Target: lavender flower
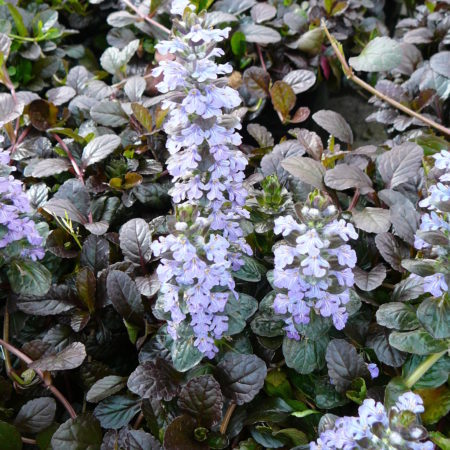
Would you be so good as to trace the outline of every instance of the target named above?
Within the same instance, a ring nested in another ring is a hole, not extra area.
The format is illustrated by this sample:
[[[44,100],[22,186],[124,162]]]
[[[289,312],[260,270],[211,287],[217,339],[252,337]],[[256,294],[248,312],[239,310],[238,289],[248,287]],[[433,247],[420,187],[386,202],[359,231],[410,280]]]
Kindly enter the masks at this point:
[[[321,212],[316,208],[309,208],[305,206],[301,212],[305,223],[299,223],[291,216],[281,217],[275,220],[275,233],[283,235],[286,239],[274,248],[274,285],[278,290],[273,306],[276,313],[285,316],[287,336],[296,339],[300,338],[295,324],[309,324],[311,309],[323,317],[332,319],[334,326],[339,330],[344,328],[348,317],[345,305],[349,300],[349,289],[354,283],[352,269],[356,263],[356,254],[346,242],[358,236],[352,224],[336,219],[336,211],[333,206],[329,206]]]
[[[5,177],[0,177],[0,250],[5,249],[13,243],[20,243],[21,248],[20,255],[33,260],[42,259],[44,255],[44,251],[41,245],[43,240],[35,228],[35,223],[28,217],[24,214],[30,212],[30,207],[28,197],[24,191],[22,182],[10,175]],[[5,165],[9,164],[10,159],[9,155],[6,151],[0,150],[0,164]]]
[[[310,450],[336,450],[341,449],[346,450],[363,449],[392,450],[431,450],[435,447],[431,441],[424,441],[426,437],[426,430],[418,424],[416,414],[424,412],[422,399],[411,391],[400,396],[395,406],[388,411],[380,402],[376,402],[372,399],[366,399],[358,409],[359,417],[343,417],[336,420],[334,427],[323,432],[317,441],[310,443]]]
[[[202,19],[192,12],[196,9],[185,0],[174,0],[171,13],[184,17],[176,21],[172,39],[160,42],[156,47],[161,54],[172,53],[175,60],[161,62],[153,72],[154,76],[163,76],[157,87],[161,93],[169,94],[162,106],[169,110],[164,126],[167,137],[166,147],[171,155],[167,162],[167,170],[173,178],[174,185],[170,192],[178,212],[198,206],[194,218],[184,223],[179,223],[174,233],[152,244],[155,255],[163,257],[157,271],[161,287],[159,301],[168,317],[168,330],[174,340],[179,338],[177,331],[181,323],[189,322],[196,338],[193,344],[210,359],[218,350],[214,341],[221,338],[228,328],[228,319],[224,312],[230,294],[237,298],[232,273],[243,265],[242,252],[251,255],[251,249],[245,240],[239,221],[250,215],[244,208],[247,192],[243,186],[244,174],[248,159],[235,147],[241,144],[241,136],[235,131],[241,128],[239,120],[227,114],[242,102],[237,91],[227,86],[227,79],[221,76],[232,71],[230,64],[217,64],[214,59],[223,55],[223,51],[214,46],[228,37],[229,29],[206,28]]]
[[[415,248],[425,253],[429,259],[433,256],[436,261],[437,273],[424,277],[420,277],[423,281],[422,285],[425,293],[429,293],[435,297],[439,297],[448,292],[448,286],[450,282],[450,272],[448,266],[449,251],[450,225],[449,203],[450,201],[450,186],[444,183],[450,181],[449,175],[450,165],[450,152],[444,150],[439,153],[434,155],[435,163],[435,167],[440,169],[448,171],[440,176],[440,181],[436,185],[432,185],[428,190],[430,195],[420,202],[419,205],[431,211],[423,215],[421,219],[420,229],[420,233],[416,234],[414,244]],[[435,232],[442,237],[440,244],[432,244],[426,241],[427,232]],[[447,245],[443,245],[445,238],[447,238]],[[414,273],[411,277],[418,277]]]
[[[370,373],[372,379],[377,378],[379,375],[379,370],[378,366],[374,363],[370,363],[366,365]]]

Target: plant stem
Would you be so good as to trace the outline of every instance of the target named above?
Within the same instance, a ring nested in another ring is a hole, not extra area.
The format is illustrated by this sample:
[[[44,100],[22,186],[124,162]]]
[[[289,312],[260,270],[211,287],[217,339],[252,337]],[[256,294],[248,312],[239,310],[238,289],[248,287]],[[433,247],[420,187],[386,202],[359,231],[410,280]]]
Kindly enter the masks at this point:
[[[36,445],[37,444],[36,440],[30,438],[22,437],[21,438],[22,442],[26,444],[32,445]]]
[[[170,30],[161,24],[156,21],[145,15],[135,6],[128,0],[123,0],[124,3],[144,20],[150,24],[158,28],[167,34],[170,34]]]
[[[133,424],[133,429],[139,429],[140,426],[144,418],[144,414],[141,412],[140,412],[136,420],[134,426]]]
[[[17,147],[26,137],[30,131],[31,130],[31,126],[28,126],[28,127],[24,129],[20,135],[14,143],[10,148],[10,153],[11,155],[15,152]]]
[[[3,329],[3,339],[7,342],[9,339],[9,314],[7,306],[5,306],[4,316]],[[6,372],[9,378],[12,370],[12,367],[9,353],[7,349],[4,350]]]
[[[263,70],[267,72],[266,66],[264,60],[262,53],[262,51],[260,45],[256,44],[256,47],[261,64]]]
[[[83,174],[77,163],[74,158],[71,152],[63,140],[56,134],[51,134],[54,138],[60,145],[67,155],[79,180],[81,181],[83,185],[85,184]]]
[[[67,410],[72,420],[78,416],[71,405],[61,392],[54,386],[51,383],[51,379],[45,377],[44,373],[39,369],[33,369],[39,377],[43,381],[45,385]],[[4,340],[0,338],[0,345],[8,350],[28,365],[32,364],[34,361],[25,354],[15,347]]]
[[[446,352],[447,354],[447,350],[430,355],[418,366],[410,376],[406,379],[405,384],[410,390],[414,385]]]
[[[233,402],[231,402],[228,407],[223,420],[220,427],[220,432],[221,434],[225,434],[226,431],[230,420],[233,413],[236,407],[236,404]]]
[[[357,188],[355,191],[354,195],[350,204],[347,211],[352,211],[358,202],[360,195],[360,190]]]
[[[347,77],[366,90],[392,106],[400,110],[406,114],[415,118],[446,135],[450,136],[450,129],[414,111],[386,95],[380,92],[370,85],[355,75],[352,69],[348,64],[344,56],[341,52],[336,43],[337,41],[332,36],[327,28],[324,20],[322,18],[322,27],[336,55],[342,66],[344,73]]]

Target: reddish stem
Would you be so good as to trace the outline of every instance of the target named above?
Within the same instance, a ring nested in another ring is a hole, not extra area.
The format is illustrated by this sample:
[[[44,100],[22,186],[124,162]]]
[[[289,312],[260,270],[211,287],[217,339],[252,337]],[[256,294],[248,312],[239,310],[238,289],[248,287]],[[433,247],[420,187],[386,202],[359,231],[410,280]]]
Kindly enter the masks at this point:
[[[52,135],[66,153],[70,161],[79,180],[85,185],[84,180],[83,173],[76,162],[71,152],[63,140],[56,134],[52,134]]]
[[[123,2],[144,20],[150,24],[158,28],[167,34],[170,34],[170,30],[161,24],[156,21],[145,15],[135,6],[128,0],[123,0]]]
[[[266,66],[264,60],[261,48],[257,43],[256,46],[257,51],[260,61],[261,65],[263,69],[263,70],[267,72]]]
[[[31,130],[31,127],[29,126],[26,128],[25,128],[13,144],[8,150],[9,150],[11,155],[14,153],[17,148],[17,146],[21,144],[24,140]]]
[[[51,379],[47,379],[44,374],[40,369],[33,369],[46,386],[61,403],[65,407],[69,414],[72,419],[77,417],[76,413],[71,405],[61,392],[54,386],[51,383]],[[2,339],[0,339],[0,345],[6,348],[10,352],[23,361],[29,366],[34,361],[32,359],[15,347]]]

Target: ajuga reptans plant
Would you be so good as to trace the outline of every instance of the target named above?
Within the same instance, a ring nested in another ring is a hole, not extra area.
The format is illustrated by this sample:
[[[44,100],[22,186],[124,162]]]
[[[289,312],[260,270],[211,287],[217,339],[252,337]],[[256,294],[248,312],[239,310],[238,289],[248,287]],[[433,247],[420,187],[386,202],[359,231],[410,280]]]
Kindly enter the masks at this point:
[[[186,2],[175,2],[172,12],[183,17],[175,20],[172,40],[160,42],[156,48],[163,55],[171,54],[175,59],[163,61],[152,73],[163,78],[156,88],[168,96],[162,105],[169,111],[164,127],[168,136],[166,146],[171,155],[167,162],[168,170],[175,184],[170,193],[178,211],[189,211],[198,205],[187,221],[177,223],[176,232],[153,243],[153,252],[162,258],[157,271],[161,287],[159,301],[170,315],[168,330],[173,339],[178,339],[177,326],[188,319],[196,338],[194,345],[208,357],[213,357],[218,349],[214,342],[227,331],[227,319],[224,311],[229,295],[237,297],[232,272],[242,266],[241,251],[251,255],[251,250],[245,241],[238,220],[249,215],[243,208],[247,194],[243,184],[246,158],[235,146],[241,144],[241,136],[235,131],[241,127],[239,121],[228,113],[241,103],[239,94],[227,85],[227,79],[220,76],[232,72],[230,64],[219,64],[214,61],[225,53],[215,46],[227,37],[229,31],[204,27],[204,17],[194,14]]]

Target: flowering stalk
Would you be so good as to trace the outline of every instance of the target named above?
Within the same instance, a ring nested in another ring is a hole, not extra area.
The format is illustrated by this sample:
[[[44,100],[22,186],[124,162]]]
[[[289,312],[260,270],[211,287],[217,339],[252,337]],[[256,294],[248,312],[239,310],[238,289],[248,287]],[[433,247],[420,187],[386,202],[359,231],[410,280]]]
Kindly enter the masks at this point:
[[[395,450],[431,450],[435,447],[431,441],[424,441],[428,435],[426,429],[419,424],[416,414],[424,412],[423,400],[419,396],[411,392],[407,392],[399,397],[395,405],[387,411],[382,404],[371,399],[366,399],[358,409],[359,417],[343,417],[336,420],[334,427],[323,432],[317,441],[310,443],[310,450],[334,450],[343,449],[347,450],[360,449]]]
[[[0,261],[7,256],[15,255],[17,253],[22,257],[27,257],[33,260],[42,259],[45,253],[42,244],[43,240],[35,228],[35,223],[29,218],[24,215],[30,211],[29,200],[23,189],[23,183],[9,174],[12,168],[8,166],[10,161],[10,156],[9,152],[0,149],[0,167],[4,166],[1,170],[1,175],[5,174],[8,176],[0,176]],[[8,247],[8,255],[4,251]]]
[[[162,103],[169,111],[163,128],[168,136],[166,146],[171,155],[167,162],[168,173],[173,177],[174,185],[170,192],[176,207],[176,215],[182,217],[171,234],[152,244],[154,255],[163,257],[157,271],[161,287],[158,302],[168,316],[168,331],[175,340],[179,338],[178,332],[180,325],[188,320],[195,336],[194,346],[211,359],[218,350],[213,340],[221,338],[228,328],[228,319],[224,312],[229,295],[237,297],[231,272],[240,268],[242,264],[241,251],[251,255],[251,249],[245,241],[238,220],[249,215],[244,208],[247,193],[242,184],[247,161],[244,155],[235,147],[241,143],[241,137],[236,131],[240,126],[239,120],[227,114],[241,103],[240,95],[227,85],[227,79],[220,76],[232,72],[230,64],[219,64],[214,61],[225,53],[215,45],[228,36],[229,29],[212,29],[204,27],[204,16],[196,16],[188,2],[182,0],[173,2],[172,13],[184,17],[174,21],[172,40],[160,42],[156,47],[159,53],[172,55],[174,59],[161,62],[152,74],[163,79],[156,87],[169,97]]]
[[[331,205],[320,209],[321,197],[315,197],[316,207],[303,206],[300,216],[301,223],[289,215],[275,220],[274,233],[283,235],[285,239],[281,244],[276,244],[274,251],[275,256],[274,285],[278,290],[273,306],[276,313],[284,316],[288,337],[298,340],[300,336],[296,324],[309,324],[311,310],[323,317],[332,319],[334,325],[338,330],[343,329],[348,317],[345,305],[349,300],[349,287],[353,286],[354,278],[352,271],[356,263],[356,254],[347,243],[349,238],[356,239],[357,234],[352,224],[336,219],[336,208]]]
[[[448,264],[450,256],[450,187],[450,152],[444,150],[439,153],[434,155],[436,169],[445,171],[439,178],[439,182],[429,188],[429,196],[420,202],[419,205],[428,209],[430,212],[423,215],[421,219],[420,230],[416,233],[414,246],[429,258],[435,260],[434,268],[436,273],[423,277],[414,274],[410,276],[414,278],[421,278],[423,282],[423,288],[425,293],[429,293],[435,297],[439,297],[448,293],[448,286],[450,282],[450,268]]]

